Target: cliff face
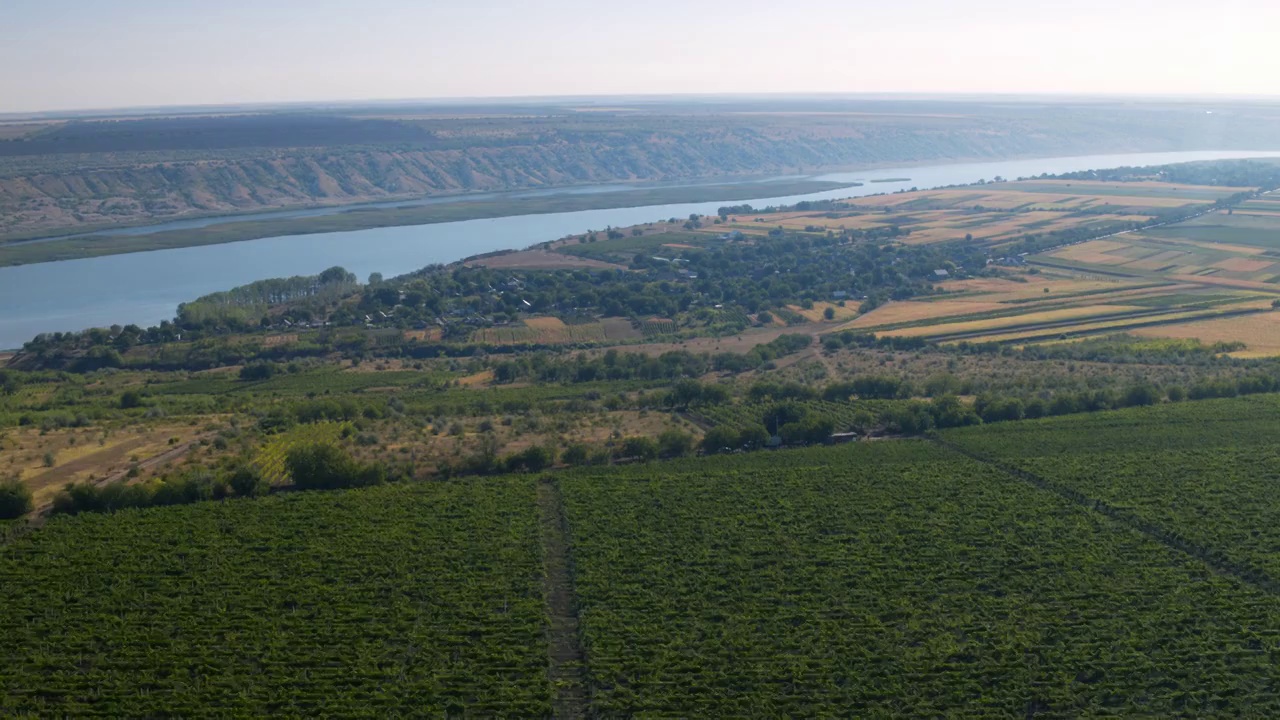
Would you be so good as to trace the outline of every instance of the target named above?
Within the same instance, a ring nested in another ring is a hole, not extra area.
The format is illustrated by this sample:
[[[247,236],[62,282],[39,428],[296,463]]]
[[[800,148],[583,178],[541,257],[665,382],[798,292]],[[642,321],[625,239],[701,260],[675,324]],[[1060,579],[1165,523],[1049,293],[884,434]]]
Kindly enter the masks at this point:
[[[1093,113],[1022,114],[1005,116],[941,115],[902,116],[843,114],[610,118],[589,123],[521,118],[450,123],[417,121],[407,130],[388,133],[386,142],[372,141],[387,125],[330,135],[304,126],[297,137],[314,142],[359,140],[361,144],[287,147],[289,125],[282,119],[260,138],[240,127],[227,140],[210,131],[139,137],[122,133],[119,124],[101,124],[112,132],[99,132],[90,124],[71,124],[19,144],[0,146],[0,240],[105,225],[138,224],[188,216],[412,198],[430,195],[624,181],[648,181],[809,171],[841,166],[1023,156],[1240,147],[1254,149],[1280,144],[1277,127],[1249,119],[1215,120],[1216,128],[1189,125],[1185,115],[1142,117]]]

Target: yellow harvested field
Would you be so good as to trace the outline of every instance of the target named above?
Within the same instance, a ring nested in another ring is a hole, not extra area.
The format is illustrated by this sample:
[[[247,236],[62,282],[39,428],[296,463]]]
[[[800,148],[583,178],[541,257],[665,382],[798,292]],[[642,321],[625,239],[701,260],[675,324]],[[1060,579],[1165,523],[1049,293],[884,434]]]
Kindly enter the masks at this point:
[[[1269,268],[1275,263],[1273,261],[1232,257],[1213,263],[1212,267],[1216,267],[1225,270],[1233,272],[1250,273],[1260,272]]]
[[[1109,240],[1097,240],[1074,245],[1053,252],[1050,256],[1082,263],[1106,265],[1117,265],[1125,263],[1132,259],[1122,255],[1110,254],[1132,247],[1128,244]]]
[[[1000,309],[1006,306],[993,302],[978,302],[967,300],[943,300],[932,302],[906,301],[887,303],[867,313],[844,325],[840,329],[862,329],[886,325],[986,312]]]
[[[482,387],[491,383],[494,378],[494,370],[486,370],[461,378],[457,380],[459,386],[476,388],[477,387]]]
[[[1017,330],[1003,333],[996,332],[969,339],[968,342],[1003,342],[1019,340],[1042,336],[1049,332],[1056,334],[1063,333],[1095,332],[1110,330],[1138,333],[1139,329],[1128,330],[1123,328],[1134,323],[1132,318],[1117,319],[1097,321],[1086,321],[1057,328],[1032,330]],[[1203,313],[1203,310],[1187,310],[1183,312],[1174,312],[1160,317],[1161,320],[1168,321],[1172,327],[1180,320],[1192,318]],[[1246,303],[1238,305],[1230,305],[1229,309],[1248,308],[1258,303]],[[1082,338],[1068,338],[1068,341],[1075,341]],[[1059,339],[1045,343],[1059,342]]]
[[[529,327],[536,330],[549,330],[556,331],[563,330],[566,326],[564,322],[560,319],[555,317],[538,317],[536,318],[529,318],[524,320],[524,324]]]
[[[1088,306],[1027,313],[1014,316],[933,325],[886,331],[885,335],[900,337],[923,337],[990,330],[1036,323],[1044,323],[1085,318],[1129,311],[1139,311],[1147,309],[1137,306],[1115,305],[1093,305]]]
[[[1136,234],[1131,236],[1136,240],[1175,247],[1180,246],[1189,246],[1243,255],[1258,255],[1267,252],[1267,248],[1263,247],[1236,245],[1231,244],[1183,239],[1172,240],[1165,238],[1150,238]]]
[[[1268,312],[1241,316],[1197,321],[1138,329],[1130,332],[1135,335],[1158,338],[1197,339],[1204,343],[1240,341],[1247,345],[1247,349],[1231,355],[1246,357],[1266,357],[1280,355],[1280,312]]]
[[[12,432],[0,446],[0,477],[16,475],[33,491],[37,505],[47,502],[68,483],[105,479],[128,470],[135,458],[141,462],[186,447],[186,443],[198,435],[200,430],[185,424],[149,427],[145,426],[116,429],[90,428],[59,430],[43,433],[35,428]],[[52,465],[46,465],[45,454],[51,455]]]
[[[1062,252],[1069,250],[1084,250],[1089,252],[1102,253],[1106,253],[1125,249],[1131,247],[1129,243],[1110,240],[1095,240],[1064,248]]]
[[[847,303],[844,308],[834,303],[826,302],[815,302],[813,308],[807,310],[795,305],[789,305],[788,308],[804,317],[811,322],[827,322],[824,313],[826,309],[831,308],[835,316],[832,321],[844,321],[856,316],[858,303]]]
[[[890,224],[884,214],[870,214],[831,218],[825,217],[825,212],[802,215],[793,215],[773,222],[773,218],[767,223],[733,224],[745,232],[754,225],[757,229],[763,225],[769,227],[774,227],[778,225],[791,229],[802,229],[808,226],[817,226],[833,230],[846,229],[865,229],[884,226]]]
[[[1236,279],[1216,276],[1190,275],[1183,275],[1179,274],[1166,276],[1170,279],[1198,284],[1264,291],[1273,294],[1280,295],[1280,287],[1275,284],[1266,282]]]
[[[901,242],[907,245],[924,245],[941,242],[953,241],[963,239],[966,234],[973,234],[977,237],[981,237],[972,229],[962,230],[946,227],[913,226],[910,233],[901,239]]]
[[[406,330],[403,335],[404,339],[409,340],[428,341],[432,342],[440,340],[443,336],[443,330],[437,327],[416,330]]]

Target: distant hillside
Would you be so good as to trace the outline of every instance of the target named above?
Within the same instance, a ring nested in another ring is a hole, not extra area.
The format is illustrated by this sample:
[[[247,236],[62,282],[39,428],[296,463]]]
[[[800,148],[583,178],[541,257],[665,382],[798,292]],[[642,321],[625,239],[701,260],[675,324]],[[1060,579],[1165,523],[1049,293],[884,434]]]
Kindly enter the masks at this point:
[[[842,166],[1129,151],[1280,148],[1280,126],[1267,106],[1214,114],[1192,107],[1008,106],[931,103],[905,108],[898,102],[891,107],[787,112],[683,112],[664,107],[661,113],[549,113],[545,115],[354,117],[297,114],[128,119],[49,124],[0,142],[0,240],[112,225],[137,224],[178,217],[417,197],[427,195],[625,181],[647,181],[808,171]]]

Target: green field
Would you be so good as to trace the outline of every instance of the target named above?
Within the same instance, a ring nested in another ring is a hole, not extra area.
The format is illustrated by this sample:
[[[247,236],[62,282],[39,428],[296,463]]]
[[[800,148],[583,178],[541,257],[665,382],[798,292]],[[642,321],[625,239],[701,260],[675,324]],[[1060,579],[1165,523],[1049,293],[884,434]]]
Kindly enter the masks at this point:
[[[1144,234],[1159,238],[1256,246],[1280,250],[1280,236],[1277,232],[1279,218],[1253,216],[1242,214],[1226,215],[1222,213],[1214,213],[1173,225],[1145,230]]]
[[[0,549],[0,658],[0,714],[8,717],[82,715],[150,717],[219,714],[242,716],[439,716],[465,708],[474,715],[548,716],[551,692],[546,676],[545,624],[533,483],[500,480],[384,487],[361,492],[297,493],[263,499],[63,518]]]
[[[1274,445],[1276,416],[1280,415],[1280,398],[1272,394],[1228,400],[1205,401],[1183,406],[1173,405],[1114,413],[984,427],[978,433],[968,429],[948,432],[947,438],[965,448],[1035,474],[1056,485],[1110,505],[1160,534],[1176,537],[1206,550],[1215,561],[1255,574],[1269,584],[1280,579],[1280,501],[1273,492],[1280,475],[1280,454]]]
[[[1273,715],[1280,711],[1280,605],[1275,582],[1280,505],[1272,493],[1280,462],[1272,443],[1280,396],[1265,395],[944,431],[941,442],[895,441],[572,471],[543,477],[542,493],[533,477],[391,485],[366,490],[303,493],[102,515],[63,516],[0,547],[0,655],[0,709],[7,715],[192,715],[216,706],[231,715],[549,715],[566,676],[552,665],[542,576],[556,552],[571,557],[571,586],[585,687],[578,710],[599,716],[1164,716]],[[539,515],[563,519],[564,551],[549,546]]]
[[[580,475],[564,482],[593,700],[603,715],[784,716],[966,716],[1189,715],[1247,710],[1270,715],[1280,709],[1275,663],[1280,602],[1244,583],[1215,575],[1203,564],[1129,529],[981,464],[923,443],[899,443],[725,460],[674,467],[657,477],[645,472]]]

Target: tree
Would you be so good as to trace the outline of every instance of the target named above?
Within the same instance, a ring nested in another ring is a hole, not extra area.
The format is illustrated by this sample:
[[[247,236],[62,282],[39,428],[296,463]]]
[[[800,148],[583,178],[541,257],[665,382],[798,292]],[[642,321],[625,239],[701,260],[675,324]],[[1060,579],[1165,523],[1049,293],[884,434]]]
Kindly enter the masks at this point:
[[[552,465],[554,461],[554,453],[545,447],[534,445],[523,451],[507,458],[505,465],[508,472],[526,471],[531,472],[538,472]]]
[[[257,362],[245,366],[239,371],[239,376],[242,381],[258,381],[270,379],[276,373],[276,368],[274,364],[265,362]]]
[[[762,311],[757,314],[757,322],[761,325],[768,325],[773,323],[773,315],[766,311]]]
[[[731,451],[739,446],[739,434],[732,429],[722,425],[711,428],[704,436],[701,442],[701,447],[705,454],[715,454]]]
[[[586,465],[589,458],[589,449],[586,445],[579,443],[573,443],[566,448],[562,455],[562,461],[566,464],[572,466]]]
[[[130,409],[142,406],[142,394],[136,390],[126,390],[121,396],[119,403],[120,409]]]
[[[374,285],[378,285],[382,283],[384,279],[382,273],[376,272],[372,272],[368,277],[367,285],[373,286]]]
[[[16,519],[31,511],[33,507],[33,502],[31,490],[19,480],[15,478],[7,480],[0,481],[0,519]]]
[[[663,457],[672,458],[685,456],[691,451],[693,444],[692,436],[674,428],[670,428],[661,433],[658,438],[659,453]]]
[[[335,266],[325,270],[319,274],[318,279],[319,284],[323,285],[343,283],[344,284],[354,284],[356,281],[356,276],[340,266]]]
[[[288,451],[286,465],[295,484],[302,489],[328,489],[378,484],[386,478],[380,467],[363,467],[339,446],[325,443],[313,443],[294,447]]]
[[[823,317],[828,321],[834,320],[835,316],[834,308],[830,307],[826,307],[823,312]]]
[[[254,466],[246,464],[242,464],[234,470],[226,480],[237,496],[246,497],[253,497],[265,493],[269,486]]]
[[[766,446],[770,438],[768,430],[762,425],[752,425],[744,428],[738,433],[738,442],[739,446],[745,449],[753,450],[761,448]]]
[[[635,458],[644,461],[652,460],[658,456],[659,452],[658,445],[652,439],[643,437],[632,437],[626,439],[623,444],[620,453],[620,457],[629,458]]]

